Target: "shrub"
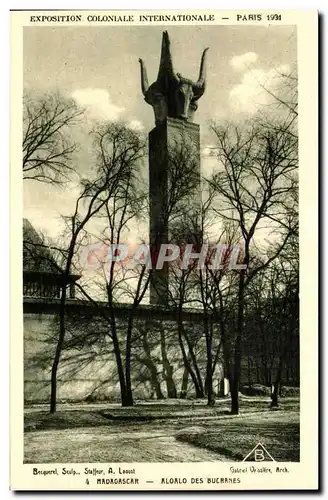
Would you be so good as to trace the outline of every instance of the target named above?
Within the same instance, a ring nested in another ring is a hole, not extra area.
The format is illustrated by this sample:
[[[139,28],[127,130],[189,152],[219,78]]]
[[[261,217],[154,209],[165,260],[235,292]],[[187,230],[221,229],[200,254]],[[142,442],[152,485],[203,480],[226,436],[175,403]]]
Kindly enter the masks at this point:
[[[247,396],[271,396],[271,387],[269,387],[259,384],[255,384],[250,387],[248,386],[244,386],[240,388],[241,393]]]
[[[281,389],[281,397],[289,397],[300,396],[300,388],[298,387],[286,386],[282,386]]]

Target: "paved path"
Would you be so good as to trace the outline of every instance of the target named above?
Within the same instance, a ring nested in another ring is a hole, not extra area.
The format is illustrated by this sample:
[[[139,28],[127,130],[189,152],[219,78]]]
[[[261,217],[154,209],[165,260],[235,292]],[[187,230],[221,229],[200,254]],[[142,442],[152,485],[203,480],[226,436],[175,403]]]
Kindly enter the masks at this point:
[[[176,440],[174,436],[176,432],[175,428],[152,429],[150,424],[137,431],[126,426],[122,429],[105,427],[29,432],[25,434],[25,443],[24,447],[26,463],[48,463],[55,462],[59,463],[80,462],[103,462],[107,463],[120,462],[209,462],[226,460],[222,455]]]

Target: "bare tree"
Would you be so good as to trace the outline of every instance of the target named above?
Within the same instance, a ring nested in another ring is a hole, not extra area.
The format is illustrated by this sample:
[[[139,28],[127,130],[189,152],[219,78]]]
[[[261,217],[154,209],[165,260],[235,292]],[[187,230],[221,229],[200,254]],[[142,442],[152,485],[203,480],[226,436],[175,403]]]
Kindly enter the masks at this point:
[[[63,272],[63,283],[61,292],[59,318],[59,333],[57,345],[52,367],[51,382],[51,397],[50,410],[53,414],[56,410],[57,376],[58,367],[64,344],[66,330],[65,323],[65,316],[67,292],[67,288],[73,263],[76,253],[80,249],[87,232],[87,227],[101,210],[107,210],[111,200],[116,198],[119,193],[123,192],[130,175],[131,170],[144,155],[144,143],[141,137],[136,133],[119,124],[108,125],[106,132],[106,136],[109,146],[106,152],[101,148],[100,149],[92,177],[81,182],[81,190],[76,202],[74,212],[70,217],[66,218],[68,230],[68,247],[62,251],[65,258],[65,264]],[[92,299],[82,286],[78,286],[79,290],[87,300]],[[96,138],[102,143],[104,136]],[[103,160],[99,164],[99,156]]]
[[[212,200],[208,199],[205,204],[198,198],[193,198],[194,205],[192,212],[186,211],[185,215],[174,221],[172,230],[173,242],[180,246],[180,257],[170,267],[170,306],[176,315],[178,339],[185,368],[184,380],[190,375],[195,388],[196,398],[202,398],[208,394],[209,405],[213,403],[212,384],[212,360],[212,338],[213,334],[212,311],[208,304],[208,287],[209,283],[203,269],[198,267],[197,259],[190,259],[185,266],[184,259],[186,245],[192,246],[192,252],[200,252],[204,241],[205,225],[205,214]],[[194,329],[183,321],[183,312],[185,308],[196,307],[202,307],[203,319],[203,328],[197,328],[198,335],[195,335]],[[206,358],[206,374],[204,383],[199,362],[196,353],[196,348],[205,343],[205,347],[198,350],[202,359]]]
[[[58,94],[50,94],[39,97],[25,94],[23,98],[23,178],[46,183],[59,184],[68,180],[70,175],[73,171],[72,160],[78,145],[70,139],[71,129],[83,117],[83,111],[78,108],[73,100],[66,99]]]
[[[190,265],[187,269],[180,269],[181,260],[177,260],[174,266],[170,267],[170,297],[169,304],[175,315],[176,319],[178,341],[180,348],[183,361],[186,372],[191,377],[195,390],[196,398],[202,398],[205,396],[204,385],[195,349],[200,336],[198,330],[198,335],[195,336],[195,331],[184,323],[183,316],[184,309],[191,306],[195,302],[194,295],[195,280],[193,278],[194,265]]]
[[[125,262],[116,263],[114,247],[123,243],[122,239],[128,232],[132,225],[136,225],[145,214],[145,207],[146,197],[140,174],[141,160],[144,154],[144,142],[140,140],[140,136],[129,129],[114,125],[98,126],[94,133],[94,143],[96,154],[96,158],[100,179],[106,179],[116,164],[118,176],[111,192],[107,192],[100,209],[97,214],[97,226],[101,228],[100,235],[95,237],[108,251],[108,262],[103,266],[101,276],[97,277],[100,288],[105,293],[107,305],[105,313],[107,320],[109,337],[112,343],[116,361],[121,394],[122,406],[129,406],[133,404],[131,377],[131,347],[133,336],[135,312],[145,295],[149,284],[150,274],[146,266],[139,266],[134,269],[129,269]],[[117,308],[123,297],[129,307],[125,327],[118,328]]]
[[[253,381],[273,388],[272,393],[273,406],[277,406],[282,380],[288,385],[289,380],[293,385],[299,381],[298,374],[299,359],[298,342],[298,252],[291,244],[293,237],[290,238],[278,258],[254,277],[247,287],[245,301],[245,333],[244,354],[247,359],[248,379],[248,386],[251,387]]]
[[[160,363],[160,353],[158,347],[159,343],[158,332],[155,323],[150,320],[145,319],[141,324],[139,321],[137,328],[137,333],[133,341],[134,347],[134,365],[136,373],[135,380],[142,382],[148,381],[158,400],[164,399],[164,395],[161,388],[161,383],[160,372],[157,367]]]
[[[137,134],[119,125],[105,125],[97,127],[94,133],[95,160],[96,168],[94,181],[85,182],[80,200],[84,200],[84,210],[82,211],[79,202],[73,216],[70,220],[71,238],[69,261],[71,262],[79,244],[78,239],[93,234],[95,240],[112,252],[115,246],[125,243],[124,238],[131,228],[147,216],[145,191],[141,181],[140,168],[144,150],[144,145]],[[131,368],[132,364],[132,347],[140,333],[135,323],[137,310],[146,295],[153,270],[140,262],[131,270],[129,261],[116,263],[113,254],[107,264],[94,279],[92,285],[94,292],[98,285],[106,297],[106,307],[102,307],[100,312],[108,324],[108,336],[112,344],[116,362],[123,406],[133,405]],[[62,315],[63,321],[53,368],[53,381],[54,387],[60,355],[64,344],[65,330],[65,297],[62,293]],[[167,220],[176,215],[173,206],[177,207],[181,199],[172,187],[170,201],[163,211]],[[126,321],[123,326],[117,313],[123,300],[127,311]],[[89,292],[77,283],[77,287],[84,298],[98,305]],[[181,174],[190,175],[190,170],[186,172],[185,165],[181,165]],[[147,349],[147,338],[143,337],[143,347]],[[171,183],[175,179],[171,175]]]
[[[245,291],[251,279],[261,270],[268,266],[278,257],[293,231],[295,224],[286,208],[292,203],[294,193],[297,188],[297,180],[295,173],[298,165],[297,148],[297,138],[283,129],[265,127],[255,124],[243,128],[230,125],[219,127],[214,125],[212,129],[217,139],[219,170],[213,177],[211,183],[217,194],[217,214],[224,220],[234,223],[238,227],[243,251],[243,256],[239,263],[246,267],[239,271],[237,302],[237,314],[234,339],[233,372],[230,377],[230,388],[232,400],[231,411],[235,414],[239,412],[239,399],[238,395],[241,370],[242,345],[244,332]],[[283,228],[287,230],[283,239],[279,244],[271,244],[266,250],[260,249],[267,254],[258,264],[252,257],[254,250],[259,243],[259,236],[267,226],[272,237]]]
[[[272,402],[273,407],[278,406],[278,398],[280,393],[283,370],[288,368],[288,358],[292,358],[296,347],[298,353],[299,345],[298,346],[299,337],[299,274],[298,249],[298,241],[295,249],[296,237],[293,235],[285,246],[279,257],[274,263],[269,276],[270,280],[270,294],[271,302],[275,315],[275,324],[277,328],[276,355],[276,367],[273,381]],[[295,363],[298,364],[298,358]]]
[[[268,85],[261,85],[264,91],[267,92],[272,99],[275,106],[275,111],[282,110],[289,116],[294,118],[298,116],[298,77],[296,68],[289,68],[286,70],[276,69],[276,79],[278,83],[273,91]],[[292,126],[290,121],[289,128]]]
[[[232,259],[236,236],[233,225],[226,222],[223,226],[219,235],[215,241],[211,240],[212,250],[208,256],[203,269],[199,271],[199,283],[201,300],[205,314],[204,322],[207,350],[207,376],[206,376],[208,391],[208,405],[214,404],[214,397],[212,387],[214,371],[220,359],[223,365],[223,377],[230,379],[232,358],[229,331],[231,327],[231,317],[234,309],[233,304],[235,300],[236,292],[236,273],[229,267]],[[221,257],[214,267],[213,262],[216,258],[212,251],[219,248]],[[213,334],[216,331],[217,336],[216,347],[213,341]]]

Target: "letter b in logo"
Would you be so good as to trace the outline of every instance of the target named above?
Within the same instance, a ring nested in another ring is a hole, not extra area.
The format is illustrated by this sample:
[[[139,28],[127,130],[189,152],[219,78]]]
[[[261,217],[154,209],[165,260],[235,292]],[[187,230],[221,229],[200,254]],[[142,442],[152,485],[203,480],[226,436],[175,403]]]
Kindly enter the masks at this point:
[[[255,450],[255,455],[254,457],[256,462],[263,461],[265,460],[263,459],[265,459],[263,450],[258,448],[258,449]]]
[[[273,457],[270,454],[261,443],[257,443],[259,444],[255,447],[253,449],[244,459],[243,461],[259,462],[268,461],[274,461]]]

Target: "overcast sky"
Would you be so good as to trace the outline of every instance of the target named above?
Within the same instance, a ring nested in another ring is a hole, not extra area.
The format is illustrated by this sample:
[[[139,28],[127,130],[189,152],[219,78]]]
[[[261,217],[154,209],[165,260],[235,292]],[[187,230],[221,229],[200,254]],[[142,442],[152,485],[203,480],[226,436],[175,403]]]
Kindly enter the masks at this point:
[[[144,102],[140,87],[139,56],[144,60],[147,68],[149,83],[155,81],[158,70],[162,33],[165,28],[169,30],[175,70],[188,78],[197,80],[201,55],[204,48],[209,47],[206,92],[200,100],[194,122],[201,124],[202,150],[202,170],[211,168],[213,160],[206,158],[207,146],[212,144],[207,127],[208,120],[214,119],[219,122],[228,119],[240,121],[268,103],[269,96],[261,91],[261,84],[274,86],[275,70],[295,67],[297,54],[296,30],[292,27],[274,26],[265,27],[247,26],[179,26],[160,27],[24,27],[24,86],[26,90],[40,93],[57,90],[75,99],[79,106],[88,106],[88,127],[94,120],[124,120],[132,127],[140,128],[147,132],[154,127],[153,108]],[[24,185],[24,214],[36,228],[44,231],[54,238],[60,230],[58,214],[69,215],[72,210],[75,194],[71,189],[60,189],[27,180]],[[82,170],[87,169],[88,140],[80,151],[78,160]]]

